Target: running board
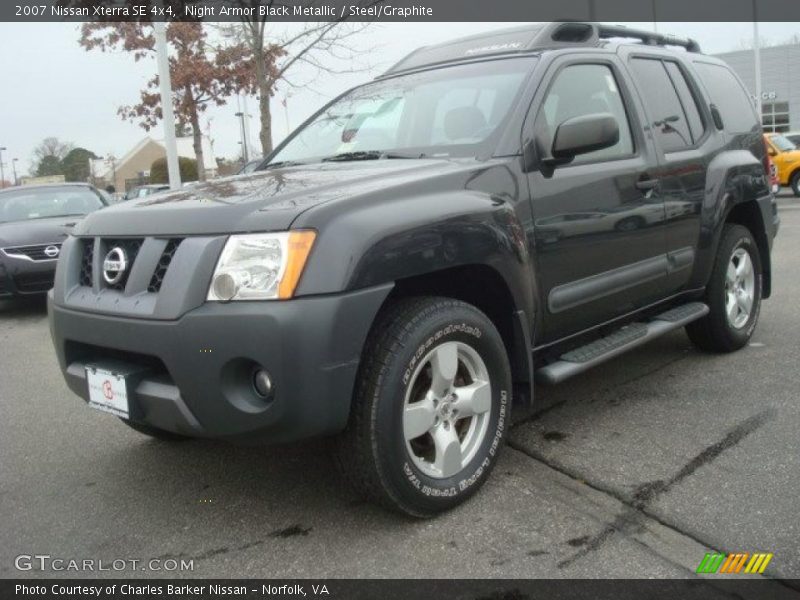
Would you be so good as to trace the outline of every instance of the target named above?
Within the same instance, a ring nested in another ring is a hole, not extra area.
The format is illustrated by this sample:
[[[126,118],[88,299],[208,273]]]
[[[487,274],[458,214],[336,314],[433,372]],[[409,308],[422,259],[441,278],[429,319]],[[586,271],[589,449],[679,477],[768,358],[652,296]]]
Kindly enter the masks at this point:
[[[536,370],[536,381],[545,384],[556,384],[643,344],[705,316],[709,311],[709,306],[700,302],[692,302],[672,309],[654,317],[650,321],[632,323],[604,337],[561,355],[558,360]]]

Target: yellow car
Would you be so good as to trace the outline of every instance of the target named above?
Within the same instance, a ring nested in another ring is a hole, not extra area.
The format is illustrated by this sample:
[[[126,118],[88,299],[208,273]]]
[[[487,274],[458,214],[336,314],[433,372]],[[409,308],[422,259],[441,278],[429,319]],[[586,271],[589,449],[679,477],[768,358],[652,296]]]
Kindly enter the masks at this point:
[[[786,185],[790,186],[795,196],[800,197],[800,149],[788,139],[781,134],[773,133],[764,134],[768,152],[778,171],[778,175],[781,185]]]

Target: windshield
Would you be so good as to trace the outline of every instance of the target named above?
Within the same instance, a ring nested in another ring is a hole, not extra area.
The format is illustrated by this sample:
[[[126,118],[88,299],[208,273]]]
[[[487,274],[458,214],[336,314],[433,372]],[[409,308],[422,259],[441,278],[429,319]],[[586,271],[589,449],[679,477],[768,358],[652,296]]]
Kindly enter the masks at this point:
[[[28,188],[22,187],[17,190],[3,192],[0,196],[0,222],[18,221],[72,215],[85,215],[104,206],[99,196],[89,188],[74,186]]]
[[[394,154],[408,156],[476,156],[494,133],[498,133],[517,97],[526,74],[531,71],[535,58],[526,57],[455,66],[401,76],[369,84],[354,90],[327,107],[308,123],[281,149],[272,157],[270,164],[313,161],[342,155],[354,159],[380,156],[368,153],[378,153],[389,158]]]
[[[782,152],[786,152],[795,150],[798,148],[790,140],[785,137],[781,135],[774,135],[770,137],[770,140],[777,149]]]

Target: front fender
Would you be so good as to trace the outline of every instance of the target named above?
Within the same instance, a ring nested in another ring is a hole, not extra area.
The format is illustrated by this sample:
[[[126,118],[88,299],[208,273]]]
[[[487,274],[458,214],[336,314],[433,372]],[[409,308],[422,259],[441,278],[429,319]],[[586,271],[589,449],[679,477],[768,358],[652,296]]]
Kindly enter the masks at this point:
[[[314,227],[319,234],[297,291],[297,295],[327,294],[369,287],[462,266],[485,265],[496,271],[506,283],[517,308],[532,316],[533,287],[527,236],[517,211],[519,195],[514,185],[498,185],[498,178],[492,177],[491,192],[477,189],[448,191],[347,202],[335,209],[330,206],[310,211],[295,223],[294,227]],[[515,178],[505,177],[507,183]]]

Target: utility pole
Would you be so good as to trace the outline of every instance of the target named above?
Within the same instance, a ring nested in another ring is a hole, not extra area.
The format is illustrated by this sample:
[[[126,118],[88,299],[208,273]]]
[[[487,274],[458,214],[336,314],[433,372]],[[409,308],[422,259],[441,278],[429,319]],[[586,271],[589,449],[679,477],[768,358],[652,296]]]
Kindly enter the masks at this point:
[[[112,184],[117,192],[120,192],[117,190],[116,169],[116,160],[113,154],[109,154],[107,161],[110,162],[112,171]]]
[[[240,119],[241,127],[241,138],[242,150],[243,164],[246,165],[249,161],[248,149],[247,142],[245,126],[245,113],[241,112],[238,112],[234,115]]]
[[[2,151],[4,151],[8,149],[5,147],[0,147],[0,189],[4,188],[5,187],[5,183],[3,166],[2,155]]]
[[[655,33],[658,33],[658,20],[657,15],[656,4],[657,0],[652,0],[653,22],[653,29]]]
[[[763,124],[762,107],[761,65],[760,52],[760,48],[759,27],[757,11],[757,0],[753,0],[753,28],[754,64],[756,106],[759,122],[759,124]]]
[[[244,113],[245,129],[245,140],[248,150],[252,147],[250,135],[250,121],[251,115],[249,114],[247,102],[247,96],[244,94],[242,94],[242,112]]]
[[[17,163],[19,159],[17,158],[13,158],[12,161],[12,165],[14,180],[14,185],[15,187],[19,185],[18,180],[16,169],[16,163]]]
[[[166,26],[164,22],[154,22],[154,29],[159,77],[161,105],[162,109],[164,133],[170,189],[177,189],[181,188],[181,181],[175,132],[175,120],[172,97],[172,90],[166,33]],[[203,169],[205,165],[198,165],[198,169]]]

